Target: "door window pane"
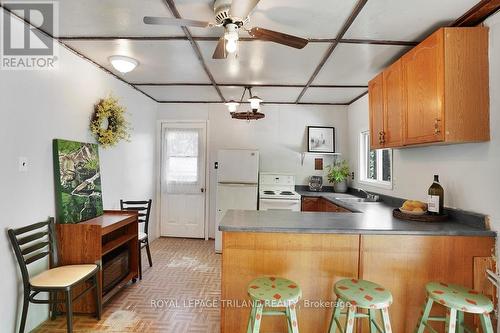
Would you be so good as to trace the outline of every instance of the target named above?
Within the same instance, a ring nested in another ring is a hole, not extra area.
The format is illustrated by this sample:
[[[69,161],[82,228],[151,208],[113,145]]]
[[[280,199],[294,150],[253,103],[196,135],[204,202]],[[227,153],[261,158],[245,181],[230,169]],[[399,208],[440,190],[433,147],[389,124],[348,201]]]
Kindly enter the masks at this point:
[[[199,144],[199,133],[197,130],[185,129],[168,129],[166,137],[167,173],[166,178],[168,183],[175,183],[179,184],[184,183],[196,183],[199,178],[199,158],[198,154]]]

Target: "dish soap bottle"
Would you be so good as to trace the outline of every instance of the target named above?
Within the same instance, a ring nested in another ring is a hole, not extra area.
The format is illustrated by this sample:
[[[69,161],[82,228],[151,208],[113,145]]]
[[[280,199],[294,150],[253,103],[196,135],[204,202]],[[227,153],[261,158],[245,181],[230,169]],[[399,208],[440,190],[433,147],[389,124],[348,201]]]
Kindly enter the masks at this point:
[[[443,205],[444,207],[444,191],[443,187],[439,184],[439,176],[434,174],[434,182],[430,187],[428,191],[428,213],[431,215],[440,215],[444,214]]]

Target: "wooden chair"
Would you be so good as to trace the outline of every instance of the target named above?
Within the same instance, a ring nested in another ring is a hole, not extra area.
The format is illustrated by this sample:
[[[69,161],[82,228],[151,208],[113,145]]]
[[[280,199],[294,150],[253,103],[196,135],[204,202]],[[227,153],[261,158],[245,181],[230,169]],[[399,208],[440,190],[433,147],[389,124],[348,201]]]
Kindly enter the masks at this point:
[[[96,301],[96,315],[99,321],[101,316],[100,289],[98,274],[100,267],[96,264],[90,264],[58,266],[57,242],[53,217],[48,220],[17,229],[8,229],[8,235],[16,256],[22,275],[24,293],[22,313],[19,332],[24,333],[29,303],[42,304],[50,304],[51,320],[56,317],[56,304],[66,303],[67,331],[72,333],[72,303],[94,288]],[[48,256],[51,268],[30,278],[27,266],[45,257]],[[72,298],[73,287],[84,282],[90,282],[92,285],[86,287],[78,296]],[[34,299],[41,292],[49,292],[49,300]],[[57,294],[65,293],[65,300],[58,300]]]
[[[138,212],[138,223],[144,223],[143,231],[139,230],[138,241],[139,239],[139,279],[142,279],[142,259],[141,252],[142,248],[146,248],[148,258],[149,266],[152,267],[152,260],[148,238],[148,230],[150,213],[151,209],[152,201],[150,198],[148,201],[128,201],[120,200],[120,204],[121,210],[136,211]]]

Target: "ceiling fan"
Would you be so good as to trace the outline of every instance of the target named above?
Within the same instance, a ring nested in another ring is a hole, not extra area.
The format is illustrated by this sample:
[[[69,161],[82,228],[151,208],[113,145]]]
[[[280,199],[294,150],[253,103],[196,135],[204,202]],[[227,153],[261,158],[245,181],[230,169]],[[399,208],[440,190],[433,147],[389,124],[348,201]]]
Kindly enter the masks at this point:
[[[260,40],[270,41],[291,47],[301,49],[308,44],[308,40],[303,38],[298,37],[258,27],[254,27],[246,30],[245,26],[249,21],[249,14],[261,0],[215,0],[213,5],[216,23],[185,19],[181,19],[164,17],[155,17],[145,16],[143,20],[145,24],[156,25],[167,25],[208,28],[223,27],[225,30],[224,36],[220,37],[212,59],[225,59],[229,53],[234,53],[237,49],[239,37],[239,30],[242,28],[248,32],[251,37]]]

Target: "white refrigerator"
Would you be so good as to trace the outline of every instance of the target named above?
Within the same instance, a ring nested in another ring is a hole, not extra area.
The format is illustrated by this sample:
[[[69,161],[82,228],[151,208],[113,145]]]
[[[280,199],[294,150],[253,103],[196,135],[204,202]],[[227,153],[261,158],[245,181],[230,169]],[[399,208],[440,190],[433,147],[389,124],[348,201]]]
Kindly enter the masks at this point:
[[[242,210],[257,210],[258,193],[259,155],[257,150],[219,150],[217,157],[218,166],[217,173],[216,217],[215,236],[215,249],[217,253],[222,253],[222,233],[217,229],[227,210],[235,209]]]

